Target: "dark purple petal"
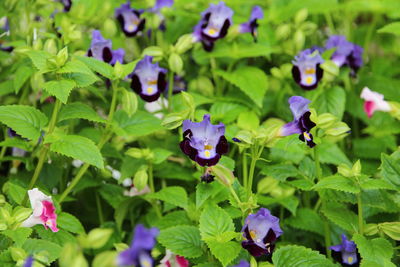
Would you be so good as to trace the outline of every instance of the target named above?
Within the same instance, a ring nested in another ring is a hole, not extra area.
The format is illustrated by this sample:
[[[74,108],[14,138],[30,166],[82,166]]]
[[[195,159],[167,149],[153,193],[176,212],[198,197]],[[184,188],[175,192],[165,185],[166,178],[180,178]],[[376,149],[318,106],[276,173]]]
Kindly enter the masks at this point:
[[[228,145],[227,138],[226,140],[225,136],[221,136],[219,141],[216,147],[216,152],[221,155],[224,154],[228,153],[229,146]]]
[[[109,47],[104,47],[103,49],[103,53],[102,57],[104,62],[109,63],[112,61],[112,57],[113,57],[111,50]]]
[[[119,49],[114,51],[112,49],[111,50],[112,46],[111,40],[107,40],[103,38],[99,30],[94,30],[92,33],[92,39],[90,48],[88,49],[87,56],[89,57],[93,57],[97,59],[113,65],[118,61],[123,62],[123,57],[125,53],[123,49]]]
[[[357,249],[355,242],[351,241],[347,239],[346,235],[342,234],[342,243],[328,248],[336,252],[341,252],[342,256],[342,263],[349,265],[353,265],[357,263],[358,262]]]
[[[248,250],[251,255],[255,257],[259,257],[263,255],[267,255],[271,253],[269,251],[267,248],[263,248],[259,246],[252,241],[250,240],[246,240],[248,241],[242,241],[242,247],[247,250]]]
[[[212,166],[216,165],[221,157],[219,154],[217,154],[212,158],[203,158],[198,155],[197,154],[195,160],[200,166],[204,167],[205,166]]]
[[[250,18],[248,22],[241,24],[239,28],[239,32],[244,33],[251,33],[255,41],[257,40],[257,29],[259,25],[258,25],[257,21],[258,19],[262,19],[264,16],[263,11],[260,6],[254,6],[252,10]]]
[[[205,174],[201,176],[201,181],[206,183],[210,183],[214,181],[215,176],[210,174],[211,173],[205,173]]]

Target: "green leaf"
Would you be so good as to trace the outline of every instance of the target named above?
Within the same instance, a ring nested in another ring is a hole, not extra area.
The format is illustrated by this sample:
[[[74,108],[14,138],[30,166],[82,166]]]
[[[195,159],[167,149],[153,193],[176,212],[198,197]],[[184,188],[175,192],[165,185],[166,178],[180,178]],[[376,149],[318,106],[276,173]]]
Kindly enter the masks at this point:
[[[17,246],[21,246],[27,239],[31,234],[32,233],[32,229],[30,228],[26,228],[22,227],[14,230],[5,230],[0,233],[10,238],[14,241]]]
[[[53,232],[46,229],[41,225],[38,225],[34,227],[36,233],[38,234],[41,239],[55,243],[61,246],[63,246],[67,243],[77,243],[77,240],[75,236],[65,230],[61,229],[60,228],[58,232]]]
[[[178,211],[174,211],[167,214],[158,220],[154,222],[154,226],[155,226],[160,229],[164,229],[179,225],[189,225],[192,223],[191,222],[185,211],[179,210]]]
[[[320,180],[320,181],[312,188],[316,190],[325,189],[332,189],[345,192],[352,193],[358,193],[361,191],[360,190],[353,179],[351,178],[344,177],[340,175],[337,174],[332,176],[326,177]]]
[[[31,67],[24,65],[23,65],[19,67],[15,73],[15,76],[13,80],[13,84],[15,93],[18,94],[19,91],[24,84],[30,77],[33,73],[33,71]]]
[[[242,112],[238,117],[237,124],[239,128],[250,131],[255,131],[258,129],[260,122],[260,121],[257,115],[252,111],[248,111],[246,112]]]
[[[217,70],[216,74],[220,76],[229,82],[236,86],[251,99],[256,103],[258,107],[262,107],[264,96],[268,88],[268,84],[267,75],[260,69],[255,67],[249,66],[241,67],[232,72],[226,72],[221,70]]]
[[[3,187],[3,192],[7,194],[10,198],[18,204],[21,204],[25,196],[27,190],[23,187],[21,185],[17,184],[15,180],[10,180],[5,183]]]
[[[227,212],[220,207],[214,204],[214,205],[207,205],[201,214],[199,223],[200,223],[199,229],[203,240],[215,237],[222,233],[229,231],[234,231],[234,226],[231,218]]]
[[[399,191],[400,188],[400,157],[395,157],[396,153],[390,156],[386,154],[381,154],[381,167],[380,165],[381,173],[383,179],[395,186]]]
[[[335,224],[347,231],[350,232],[357,232],[358,230],[358,219],[357,215],[348,209],[347,210],[346,206],[338,203],[332,202],[328,202],[323,206],[321,210],[324,215],[331,221]]]
[[[322,266],[326,267],[337,266],[334,264],[323,255],[319,254],[318,252],[302,246],[290,245],[281,247],[274,252],[272,258],[275,267],[317,267]]]
[[[106,120],[102,118],[89,106],[85,104],[78,102],[74,102],[76,103],[71,103],[64,106],[60,112],[59,114],[58,121],[61,121],[71,119],[84,119],[95,122],[106,123]]]
[[[54,261],[55,260],[60,256],[62,248],[58,245],[55,243],[48,241],[37,239],[27,239],[27,241],[23,244],[22,248],[30,255],[32,255],[46,251],[48,254],[48,259],[49,263]]]
[[[84,228],[79,220],[74,216],[68,213],[64,212],[63,212],[59,214],[57,218],[57,223],[59,227],[73,233],[81,234],[85,233],[85,232]]]
[[[400,36],[400,22],[392,22],[394,23],[390,23],[381,28],[376,31],[379,33],[388,33]]]
[[[152,199],[156,199],[161,200],[173,205],[186,209],[188,205],[188,199],[187,194],[184,188],[183,187],[175,186],[168,186],[170,187],[166,187],[155,193],[149,194],[146,195],[146,198]]]
[[[113,267],[117,266],[116,264],[116,260],[114,260],[118,257],[118,253],[115,251],[105,251],[96,255],[92,263],[92,266],[95,267]]]
[[[291,227],[320,234],[322,236],[324,236],[324,226],[323,221],[320,216],[317,212],[311,209],[307,208],[302,208],[298,210],[297,211],[296,216],[293,216],[286,220],[286,223],[290,225]]]
[[[316,109],[318,114],[326,113],[330,113],[334,115],[340,119],[342,119],[345,108],[346,98],[345,90],[339,87],[334,87],[329,89],[324,90],[324,92],[319,95],[315,101],[312,101],[311,107]]]
[[[92,74],[91,75],[84,73],[66,73],[68,74],[64,74],[63,76],[65,79],[74,81],[76,83],[76,87],[81,88],[89,86],[99,80],[96,75]]]
[[[80,61],[75,59],[69,61],[61,68],[56,72],[59,73],[82,73],[90,75],[94,75],[94,74],[87,65]]]
[[[370,240],[367,239],[363,236],[359,234],[354,234],[353,239],[357,246],[358,251],[360,254],[362,259],[362,263],[365,261],[370,262],[374,262],[378,266],[383,266],[387,267],[392,266],[396,266],[392,263],[390,261],[393,255],[393,248],[389,241],[382,238],[377,238]]]
[[[223,266],[226,266],[236,258],[239,254],[242,248],[240,244],[237,242],[232,241],[224,242],[219,242],[213,239],[214,240],[209,240],[208,239],[207,244],[210,249],[212,254],[221,262]]]
[[[31,50],[26,53],[28,56],[32,61],[36,68],[42,72],[47,70],[47,60],[54,56],[51,55],[51,54],[45,51],[43,51]]]
[[[102,169],[104,168],[103,163],[103,159],[101,154],[97,146],[93,142],[93,141],[85,137],[80,136],[76,135],[59,135],[53,134],[46,137],[44,142],[45,144],[50,143],[50,150],[57,153],[76,159],[78,159],[82,161],[95,166]]]
[[[129,117],[125,111],[119,110],[114,114],[115,130],[118,135],[125,136],[136,137],[148,135],[160,130],[165,129],[161,125],[161,121],[153,115],[143,111],[137,111],[133,116]]]
[[[352,165],[350,161],[347,157],[345,153],[339,148],[337,144],[326,142],[323,143],[318,145],[319,153],[320,157],[320,161],[323,163],[338,165],[343,163],[348,165]]]
[[[171,250],[175,254],[182,256],[186,258],[194,258],[199,257],[203,254],[202,247],[202,243],[200,239],[200,233],[197,227],[191,226],[177,226],[162,230],[161,230],[160,234],[157,239],[163,246]]]
[[[170,151],[162,148],[154,148],[156,149],[152,149],[152,153],[154,154],[154,158],[152,162],[154,164],[160,164],[166,160],[168,160],[166,159],[174,153]]]
[[[30,106],[16,105],[7,105],[5,106],[0,106],[0,121],[12,129],[18,134],[25,138],[36,141],[40,138],[42,128],[47,124],[48,120],[46,116],[40,111],[35,108]]]
[[[113,77],[114,70],[111,65],[108,64],[104,62],[91,57],[79,56],[76,57],[76,58],[84,63],[92,70],[99,73],[103,76],[109,79],[112,79]]]
[[[381,179],[374,179],[366,178],[361,181],[360,185],[363,190],[377,190],[381,189],[396,190],[396,188],[391,184],[385,180]]]
[[[394,240],[400,241],[400,222],[387,222],[385,223],[380,223],[379,225],[379,229],[381,230],[387,235]]]
[[[44,90],[51,95],[56,97],[58,99],[63,103],[66,104],[70,93],[75,86],[76,88],[76,84],[75,81],[69,80],[53,80],[55,81],[50,81],[45,83],[43,87]]]
[[[210,198],[214,196],[224,189],[223,185],[219,183],[198,183],[196,187],[196,208],[198,209]]]
[[[267,45],[259,43],[235,43],[229,44],[220,44],[214,48],[211,52],[204,51],[203,49],[195,50],[193,54],[196,61],[202,61],[206,60],[210,58],[223,58],[223,57],[236,59],[256,57],[268,56],[272,51],[271,47]]]

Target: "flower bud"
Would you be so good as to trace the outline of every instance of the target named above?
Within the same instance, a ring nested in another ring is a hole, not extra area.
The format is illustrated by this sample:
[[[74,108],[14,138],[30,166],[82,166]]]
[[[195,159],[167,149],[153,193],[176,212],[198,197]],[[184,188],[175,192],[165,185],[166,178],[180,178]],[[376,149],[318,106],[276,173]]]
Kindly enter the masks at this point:
[[[235,179],[233,172],[224,166],[220,164],[216,165],[211,167],[211,169],[214,176],[215,174],[216,179],[222,183],[224,185],[230,187],[234,181]]]
[[[123,89],[122,92],[122,110],[123,110],[129,115],[127,116],[132,116],[137,111],[138,103],[137,97],[135,93]]]
[[[104,229],[98,228],[90,231],[87,237],[87,246],[88,244],[89,248],[96,249],[103,247],[107,242],[111,236],[113,232],[113,230],[111,229]]]
[[[143,58],[145,55],[152,56],[154,57],[154,61],[156,61],[162,58],[164,54],[163,49],[157,46],[151,46],[146,48],[145,48],[142,53]]]
[[[295,16],[294,21],[296,25],[298,25],[305,21],[307,19],[308,15],[308,10],[306,8],[302,8],[304,9],[299,10]]]
[[[148,180],[148,175],[146,170],[144,169],[137,171],[134,177],[133,182],[134,186],[136,187],[138,191],[141,191],[143,189],[144,189],[147,184]]]
[[[65,47],[59,51],[56,57],[56,62],[58,66],[59,67],[63,66],[66,62],[68,59],[68,49],[69,48]]]
[[[118,31],[117,28],[115,21],[112,19],[109,18],[105,20],[103,27],[102,33],[105,33],[106,36],[112,36],[116,35],[117,31]]]
[[[172,53],[169,58],[168,61],[169,66],[170,70],[176,73],[181,73],[183,68],[183,63],[182,59],[178,54],[174,53]]]
[[[279,26],[278,26],[275,33],[277,39],[279,40],[283,40],[288,38],[291,32],[291,28],[289,24],[283,24]]]
[[[28,208],[19,207],[15,208],[12,214],[13,217],[16,222],[21,222],[27,219],[32,213],[32,209]]]
[[[180,37],[175,45],[175,50],[178,54],[182,54],[193,47],[193,44],[194,38],[192,34],[186,34]]]
[[[182,121],[186,118],[184,117],[183,117],[181,113],[170,113],[165,116],[162,122],[162,126],[166,128],[171,130],[172,129],[178,128],[182,123]]]
[[[294,35],[294,41],[296,49],[296,50],[300,50],[304,47],[305,41],[305,36],[303,32],[304,31],[298,30],[297,29]]]
[[[24,249],[16,247],[11,247],[10,250],[12,259],[15,261],[24,260],[27,256],[26,251],[25,253]]]
[[[54,39],[47,39],[44,45],[43,50],[50,53],[50,54],[55,55],[57,54],[57,47],[56,43]]]

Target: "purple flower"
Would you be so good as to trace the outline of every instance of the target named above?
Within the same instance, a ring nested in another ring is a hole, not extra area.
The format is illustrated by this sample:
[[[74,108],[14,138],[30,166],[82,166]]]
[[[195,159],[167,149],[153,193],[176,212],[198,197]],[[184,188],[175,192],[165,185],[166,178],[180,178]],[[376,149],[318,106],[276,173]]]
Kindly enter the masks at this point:
[[[137,266],[153,266],[154,261],[151,255],[151,251],[156,243],[156,238],[160,231],[156,228],[146,229],[141,223],[135,227],[134,233],[134,237],[131,244],[130,248],[122,252],[118,255],[117,262],[118,266],[128,266],[132,265]]]
[[[63,3],[64,8],[64,12],[66,12],[70,11],[72,4],[72,0],[61,0],[62,5]]]
[[[319,64],[325,62],[320,55],[317,48],[311,48],[300,52],[295,58],[292,62],[293,63],[292,74],[295,81],[297,83],[305,90],[311,90],[317,87],[319,82],[323,76],[323,71]]]
[[[17,157],[24,157],[26,154],[28,152],[24,150],[17,147],[13,147],[12,150],[12,156]],[[10,128],[7,128],[7,133],[10,138],[23,138],[18,134],[12,129]]]
[[[97,59],[113,65],[118,61],[122,64],[125,51],[121,48],[116,50],[112,50],[112,44],[111,40],[108,40],[104,39],[100,32],[101,31],[95,30],[92,33],[92,38],[91,45],[88,51],[87,56],[89,57],[93,57]]]
[[[212,166],[217,164],[222,154],[228,153],[228,145],[227,140],[224,135],[225,131],[225,126],[222,122],[217,125],[210,124],[210,114],[205,114],[202,122],[196,123],[186,119],[183,123],[183,140],[180,144],[181,151],[189,156],[192,160],[197,162],[200,166]]]
[[[137,10],[130,7],[130,3],[129,0],[126,4],[122,4],[120,7],[115,10],[115,15],[120,24],[122,28],[122,30],[126,36],[131,37],[136,36],[138,33],[143,31],[145,26],[145,19],[140,17],[143,12],[142,10]]]
[[[198,24],[195,26],[193,34],[195,41],[199,41],[202,43],[205,50],[210,51],[213,49],[214,43],[217,40],[226,36],[229,28],[232,24],[233,10],[226,6],[224,2],[220,1],[219,4],[210,4],[209,8],[201,14],[202,17]]]
[[[257,29],[259,25],[257,22],[258,19],[262,19],[264,16],[262,8],[259,6],[254,6],[252,10],[251,15],[249,21],[240,25],[239,31],[242,33],[251,33],[253,37],[255,42],[257,41]]]
[[[145,56],[142,60],[138,62],[133,72],[130,76],[132,78],[131,87],[142,99],[148,102],[152,102],[157,100],[162,92],[166,89],[166,70],[160,67],[159,67],[158,63],[152,63],[153,57],[149,56]]]
[[[351,68],[353,76],[357,71],[363,64],[362,56],[363,52],[363,48],[348,41],[345,36],[337,35],[332,35],[327,41],[325,45],[326,49],[336,48],[335,52],[332,54],[331,59],[338,67],[343,67],[341,66],[347,65]]]
[[[281,132],[281,136],[286,136],[294,134],[300,134],[299,139],[307,143],[308,146],[312,148],[316,145],[313,141],[313,137],[310,131],[316,124],[310,120],[311,113],[309,110],[308,105],[311,101],[300,96],[293,96],[289,98],[290,108],[294,117],[293,121],[288,123],[282,127]]]
[[[250,267],[250,265],[247,261],[243,260],[242,260],[239,262],[240,263],[231,267]]]
[[[343,234],[341,235],[342,239],[342,243],[334,246],[331,246],[330,249],[336,252],[341,252],[342,258],[343,263],[350,265],[356,264],[358,262],[357,253],[356,243],[347,239],[346,235]]]
[[[279,218],[272,215],[269,210],[265,208],[261,208],[256,214],[251,214],[245,219],[245,224],[242,229],[243,235],[246,240],[242,242],[242,247],[248,250],[251,255],[257,257],[264,255],[271,254],[274,248],[274,243],[279,236],[283,233],[279,225]]]
[[[172,0],[157,0],[153,8],[152,8],[148,11],[155,13],[159,13],[160,10],[165,7],[171,7],[174,3],[174,1]]]
[[[33,266],[33,262],[34,260],[32,256],[29,256],[25,261],[23,267],[31,267]]]

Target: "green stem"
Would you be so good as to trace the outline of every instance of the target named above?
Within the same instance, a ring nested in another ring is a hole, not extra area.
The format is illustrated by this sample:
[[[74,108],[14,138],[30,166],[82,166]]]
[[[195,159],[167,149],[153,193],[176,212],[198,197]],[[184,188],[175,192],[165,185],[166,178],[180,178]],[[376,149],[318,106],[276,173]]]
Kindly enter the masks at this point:
[[[317,180],[320,180],[322,177],[322,171],[320,165],[319,159],[318,148],[316,147],[312,148],[314,149],[314,158],[316,170]]]
[[[174,73],[175,72],[171,71],[169,73],[169,82],[168,87],[169,85],[168,92],[168,111],[172,112],[172,97],[174,85]]]
[[[329,223],[325,217],[324,222],[324,229],[325,243],[326,255],[327,255],[330,260],[331,258],[331,250],[329,248],[331,244],[330,231]]]
[[[101,201],[98,193],[97,192],[95,193],[96,199],[96,203],[98,214],[100,226],[101,225],[104,223],[104,219],[102,209]]]
[[[248,178],[248,165],[247,160],[246,149],[244,149],[242,153],[242,164],[243,180],[243,184],[244,188],[247,188]]]
[[[118,89],[117,87],[117,83],[112,83],[112,88],[113,92],[111,104],[110,108],[106,127],[104,132],[97,146],[100,150],[106,142],[111,138],[112,134],[110,130],[112,123],[112,122],[116,107]],[[61,203],[68,195],[72,190],[79,182],[89,167],[90,165],[86,162],[81,168],[74,178],[72,180],[70,184],[65,190],[62,194],[59,199],[59,203]]]
[[[359,193],[357,194],[358,210],[358,216],[359,230],[359,234],[361,234],[362,236],[363,232],[364,225],[363,222],[363,215],[362,206],[361,193]]]
[[[211,67],[212,75],[214,81],[215,87],[215,91],[217,96],[222,96],[222,88],[220,88],[219,81],[217,75],[216,76],[215,72],[217,69],[217,64],[215,58],[211,57],[210,59],[210,63]]]
[[[368,31],[367,31],[364,43],[364,50],[363,57],[364,55],[364,60],[366,60],[368,56],[368,52],[370,47],[370,42],[375,29],[378,17],[377,15],[373,15],[373,17],[371,23],[369,24]]]
[[[254,175],[256,163],[257,162],[257,158],[254,154],[254,152],[252,152],[252,159],[250,165],[248,180],[248,185],[247,189],[249,198],[252,192],[252,187]]]
[[[148,165],[148,170],[149,182],[149,186],[152,194],[153,193],[155,192],[154,182],[153,167],[152,163],[149,162]],[[157,205],[156,201],[151,200],[151,204],[153,207],[158,217],[161,218],[162,216],[162,214],[160,210],[159,205]]]
[[[335,34],[335,29],[331,14],[329,12],[325,12],[324,15],[327,22],[328,26],[330,29],[331,30],[331,34]]]
[[[48,145],[42,144],[41,151],[40,149],[39,159],[29,185],[28,190],[32,189],[36,183],[42,169],[47,156],[47,154],[49,150]],[[58,98],[55,103],[49,125],[49,129],[48,130],[47,135],[49,135],[54,131],[57,120],[58,113],[60,109],[61,105],[61,102]],[[28,199],[28,195],[25,195],[25,197],[21,205],[25,205]]]

